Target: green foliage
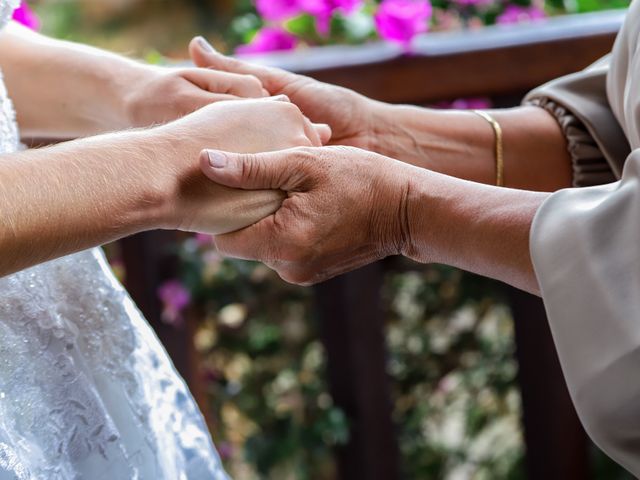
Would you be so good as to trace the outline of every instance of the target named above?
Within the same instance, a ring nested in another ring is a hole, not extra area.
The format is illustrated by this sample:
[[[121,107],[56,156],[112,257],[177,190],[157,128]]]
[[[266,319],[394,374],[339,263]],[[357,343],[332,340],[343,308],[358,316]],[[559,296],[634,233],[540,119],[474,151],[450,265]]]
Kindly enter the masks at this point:
[[[343,412],[334,406],[325,381],[325,357],[318,335],[311,290],[287,285],[261,264],[220,259],[209,246],[200,246],[192,239],[186,240],[181,250],[184,283],[194,293],[192,315],[201,319],[195,339],[207,374],[212,415],[218,420],[214,430],[219,445],[230,445],[233,453],[225,459],[230,470],[238,478],[281,478],[312,479],[330,478],[334,470],[332,448],[349,440],[349,423]],[[445,479],[465,471],[474,478],[519,479],[523,443],[519,429],[520,402],[515,383],[516,367],[513,357],[512,325],[508,312],[500,303],[491,282],[462,274],[454,269],[434,266],[414,271],[403,269],[387,274],[384,289],[388,323],[389,373],[393,379],[394,417],[397,424],[406,478]]]
[[[522,441],[520,430],[520,403],[515,381],[517,367],[514,360],[512,322],[508,311],[500,302],[491,282],[445,267],[432,266],[418,271],[388,273],[385,290],[389,323],[387,335],[390,354],[389,370],[394,380],[395,419],[399,427],[399,438],[405,478],[446,479],[462,475],[467,478],[515,479],[521,477]]]
[[[214,417],[221,420],[214,429],[219,443],[228,444],[232,453],[226,459],[230,471],[240,478],[278,478],[286,472],[297,479],[329,478],[333,465],[331,449],[348,441],[349,427],[344,413],[334,406],[325,381],[325,354],[319,342],[310,290],[290,286],[278,280],[277,276],[260,264],[220,259],[210,248],[200,247],[191,239],[186,241],[181,252],[184,270],[183,280],[194,294],[194,310],[190,313],[201,319],[195,339],[209,382],[209,396]]]

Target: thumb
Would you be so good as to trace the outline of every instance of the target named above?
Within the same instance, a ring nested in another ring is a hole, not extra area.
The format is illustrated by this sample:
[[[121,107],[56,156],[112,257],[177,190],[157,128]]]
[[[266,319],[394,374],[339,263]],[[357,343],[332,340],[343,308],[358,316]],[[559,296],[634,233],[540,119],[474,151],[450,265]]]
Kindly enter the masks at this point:
[[[213,46],[202,36],[199,36],[192,39],[189,45],[189,51],[191,58],[197,67],[206,68],[213,68],[228,71],[233,71],[231,70],[227,70],[229,58],[217,52]]]
[[[198,36],[191,40],[189,47],[189,52],[192,60],[197,67],[204,68],[210,68],[238,74],[252,75],[258,78],[269,92],[273,93],[277,93],[282,86],[282,79],[278,80],[279,77],[287,76],[284,72],[276,73],[271,69],[239,60],[222,54],[216,51],[214,47],[202,36]]]
[[[241,154],[211,150],[205,150],[201,153],[200,164],[202,171],[208,178],[217,183],[228,187],[248,190],[267,189],[279,189],[285,191],[290,191],[300,184],[304,178],[304,170],[301,166],[303,158],[310,154],[302,153],[303,149],[292,149],[274,152],[255,154]]]

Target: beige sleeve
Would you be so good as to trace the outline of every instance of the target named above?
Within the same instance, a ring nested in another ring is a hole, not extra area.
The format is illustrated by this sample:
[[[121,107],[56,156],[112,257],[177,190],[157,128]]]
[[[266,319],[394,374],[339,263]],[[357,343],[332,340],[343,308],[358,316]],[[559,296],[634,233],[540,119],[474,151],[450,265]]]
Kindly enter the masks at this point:
[[[620,178],[624,163],[630,152],[629,143],[610,106],[607,98],[606,81],[609,68],[609,57],[605,58],[583,71],[557,79],[535,89],[525,97],[524,104],[536,105],[550,112],[558,121],[567,139],[568,148],[573,162],[574,186],[579,187],[598,185],[609,183]]]

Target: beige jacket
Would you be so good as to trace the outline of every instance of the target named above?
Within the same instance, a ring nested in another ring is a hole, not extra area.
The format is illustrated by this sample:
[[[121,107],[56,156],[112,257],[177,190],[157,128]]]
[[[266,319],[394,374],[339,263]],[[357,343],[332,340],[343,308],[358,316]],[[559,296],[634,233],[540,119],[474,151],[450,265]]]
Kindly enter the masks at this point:
[[[561,362],[572,397],[586,430],[601,448],[635,475],[640,476],[640,53],[637,46],[640,29],[640,3],[636,1],[631,7],[612,54],[585,71],[550,83],[532,92],[526,99],[557,113],[568,137],[573,158],[576,185],[595,185],[622,178],[609,184],[563,190],[552,195],[537,213],[531,233],[531,252]]]

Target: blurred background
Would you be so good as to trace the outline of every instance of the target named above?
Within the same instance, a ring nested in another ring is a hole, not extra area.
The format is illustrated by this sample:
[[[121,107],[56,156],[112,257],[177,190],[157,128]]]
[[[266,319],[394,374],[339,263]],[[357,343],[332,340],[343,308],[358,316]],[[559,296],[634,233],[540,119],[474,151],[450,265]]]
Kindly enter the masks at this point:
[[[395,258],[313,288],[290,287],[261,264],[221,259],[207,237],[153,231],[106,247],[113,266],[157,331],[200,404],[229,473],[236,479],[511,479],[631,479],[589,443],[570,404],[540,301],[491,281],[442,266],[421,266]],[[99,46],[157,64],[186,61],[188,41],[195,35],[206,35],[219,50],[254,55],[255,60],[294,69],[324,80],[346,85],[378,99],[447,108],[479,108],[517,105],[529,87],[584,67],[609,50],[621,19],[624,0],[417,0],[405,17],[394,12],[394,1],[322,0],[306,1],[252,0],[31,0],[19,19],[49,35]]]

